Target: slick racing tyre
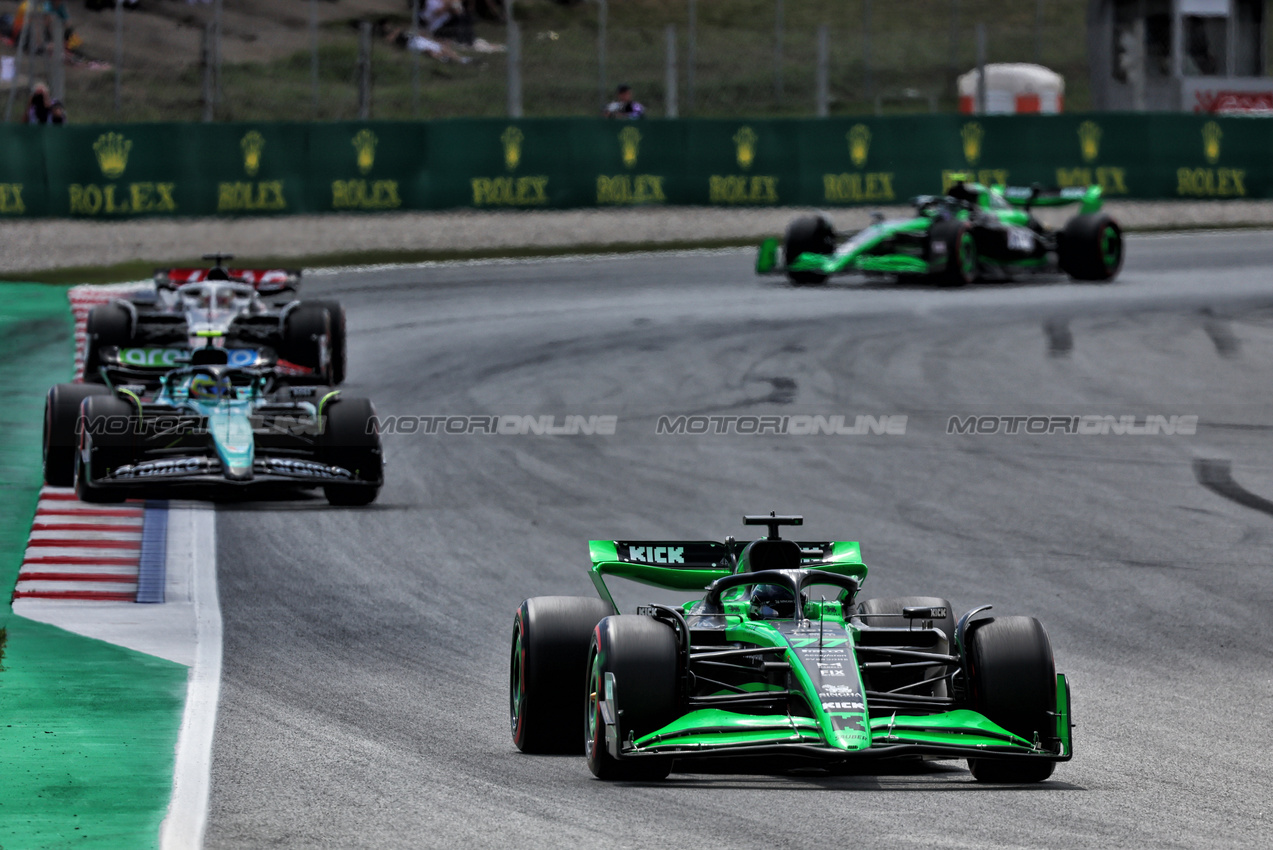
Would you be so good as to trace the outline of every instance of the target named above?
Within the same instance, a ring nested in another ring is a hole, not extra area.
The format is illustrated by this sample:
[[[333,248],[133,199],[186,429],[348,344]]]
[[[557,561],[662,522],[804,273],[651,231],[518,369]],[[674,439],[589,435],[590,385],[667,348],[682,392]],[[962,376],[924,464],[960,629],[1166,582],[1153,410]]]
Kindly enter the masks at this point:
[[[995,618],[975,628],[967,639],[966,658],[973,708],[997,724],[1028,741],[1055,738],[1055,731],[1056,683],[1054,660],[1048,635],[1036,618],[1016,616]],[[974,778],[981,782],[1008,783],[1031,783],[1045,780],[1052,774],[1055,762],[1047,760],[1003,759],[968,759]]]
[[[327,310],[329,316],[330,330],[330,344],[331,384],[338,385],[345,381],[347,364],[346,345],[346,315],[343,307],[338,301],[323,300],[321,301],[307,301],[302,306],[308,306],[319,307]]]
[[[935,223],[930,232],[930,251],[935,260],[939,256],[938,251],[944,250],[946,259],[946,267],[933,275],[935,282],[943,286],[963,286],[974,282],[978,275],[979,266],[978,253],[971,225],[967,222],[951,220]]]
[[[280,355],[291,363],[314,370],[314,377],[321,383],[332,383],[331,350],[331,319],[326,307],[303,303],[289,311],[286,317]],[[325,344],[328,350],[328,362],[324,365],[322,353]]]
[[[99,370],[101,349],[108,346],[129,347],[133,340],[132,318],[127,308],[116,302],[112,302],[94,307],[90,310],[86,323],[86,337],[83,375],[86,382],[102,383],[102,378]]]
[[[859,617],[867,626],[884,627],[909,627],[912,622],[901,617],[904,607],[945,607],[947,617],[933,621],[933,626],[942,630],[945,636],[945,646],[934,646],[924,651],[949,653],[953,644],[955,621],[949,601],[935,597],[888,597],[864,600],[854,609],[853,615]],[[926,668],[907,668],[903,670],[869,670],[864,675],[864,684],[869,690],[882,692],[894,689],[906,684],[933,678],[941,674],[943,667]],[[938,682],[920,689],[910,689],[908,693],[929,696],[947,696],[946,682]]]
[[[339,397],[329,401],[324,411],[324,427],[319,439],[319,456],[322,462],[345,469],[356,474],[355,482],[324,485],[324,493],[330,504],[338,506],[360,506],[369,504],[376,499],[383,479],[383,458],[380,437],[375,419],[375,408],[369,400],[363,398]]]
[[[1124,250],[1121,228],[1111,217],[1102,212],[1074,217],[1069,221],[1058,235],[1057,245],[1059,266],[1072,279],[1088,281],[1110,281],[1121,271]]]
[[[596,626],[589,649],[586,668],[588,676],[585,691],[586,752],[588,765],[594,776],[604,780],[652,781],[665,778],[671,771],[671,759],[652,757],[615,758],[608,752],[602,703],[607,693],[607,673],[612,675],[617,740],[637,739],[670,723],[677,715],[677,685],[678,647],[674,632],[670,627],[650,617],[635,615],[617,615],[604,618]]]
[[[783,246],[784,262],[789,265],[804,253],[830,255],[835,249],[835,233],[831,224],[823,215],[800,217],[791,222],[786,231]],[[826,282],[827,276],[816,272],[788,272],[788,278],[793,285],[820,284]]]
[[[43,430],[43,463],[45,484],[58,487],[71,487],[74,483],[75,469],[80,437],[79,425],[82,401],[88,396],[111,395],[109,388],[99,384],[57,384],[49,390],[46,399]]]
[[[578,754],[583,750],[584,724],[578,710],[579,688],[584,678],[590,640],[598,622],[612,613],[610,606],[597,598],[552,596],[528,598],[520,605],[514,624],[510,664],[510,726],[515,745],[524,753]]]
[[[84,424],[80,438],[81,451],[75,466],[74,486],[79,500],[88,503],[115,503],[124,501],[127,492],[123,488],[98,485],[91,483],[103,479],[112,470],[135,460],[137,435],[133,434],[137,419],[135,406],[111,395],[89,395],[82,401],[81,414]],[[87,460],[83,450],[87,448]]]

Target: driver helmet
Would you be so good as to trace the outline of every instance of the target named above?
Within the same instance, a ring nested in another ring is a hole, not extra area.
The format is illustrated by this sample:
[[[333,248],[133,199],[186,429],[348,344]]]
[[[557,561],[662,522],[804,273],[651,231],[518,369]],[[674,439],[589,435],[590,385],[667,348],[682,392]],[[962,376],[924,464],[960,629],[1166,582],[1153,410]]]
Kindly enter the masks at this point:
[[[795,615],[795,601],[792,592],[789,588],[780,585],[762,584],[754,587],[750,595],[749,615],[751,619],[792,619]]]
[[[234,389],[229,375],[198,374],[191,379],[188,389],[189,397],[194,399],[211,400],[225,399],[231,397]]]
[[[958,200],[975,204],[979,199],[979,194],[967,186],[965,180],[960,179],[951,186],[947,192],[948,196],[953,197]]]
[[[219,288],[215,294],[215,301],[217,309],[228,309],[232,307],[234,303],[235,294],[233,290],[227,287]]]

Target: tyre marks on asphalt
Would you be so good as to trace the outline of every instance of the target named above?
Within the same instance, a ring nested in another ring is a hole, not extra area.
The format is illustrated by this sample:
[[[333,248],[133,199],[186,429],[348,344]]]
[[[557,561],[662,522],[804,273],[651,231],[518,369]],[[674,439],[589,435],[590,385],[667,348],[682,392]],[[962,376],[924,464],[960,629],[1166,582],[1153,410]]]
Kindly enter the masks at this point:
[[[1244,488],[1233,479],[1230,460],[1219,459],[1195,459],[1193,466],[1196,479],[1205,488],[1239,505],[1268,514],[1273,516],[1273,502]]]
[[[1204,330],[1212,342],[1219,356],[1226,359],[1232,359],[1238,357],[1241,352],[1241,342],[1233,332],[1229,320],[1219,316],[1210,308],[1204,308],[1201,312],[1204,317]]]
[[[1056,357],[1068,357],[1073,351],[1073,335],[1070,329],[1068,318],[1054,318],[1046,321],[1042,326],[1047,339],[1049,356]]]

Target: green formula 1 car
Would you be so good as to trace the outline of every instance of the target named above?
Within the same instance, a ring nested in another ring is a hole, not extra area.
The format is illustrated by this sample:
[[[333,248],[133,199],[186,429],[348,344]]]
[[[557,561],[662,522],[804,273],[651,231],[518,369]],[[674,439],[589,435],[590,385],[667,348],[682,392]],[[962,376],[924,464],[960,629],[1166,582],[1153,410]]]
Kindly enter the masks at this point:
[[[857,233],[839,234],[824,215],[800,217],[791,223],[781,244],[782,266],[777,238],[766,239],[759,249],[756,268],[759,274],[785,274],[794,285],[823,283],[832,275],[863,273],[929,280],[944,285],[963,285],[979,279],[1009,279],[1021,273],[1062,271],[1077,280],[1108,281],[1116,277],[1123,263],[1123,236],[1117,221],[1101,210],[1101,187],[1059,189],[990,187],[957,179],[944,196],[921,196],[912,200],[915,216],[888,221],[877,215],[874,223]],[[1057,206],[1078,202],[1081,211],[1059,231],[1049,230],[1031,214],[1034,207]]]
[[[799,516],[745,517],[747,525],[769,525],[768,537],[751,541],[591,541],[592,579],[602,598],[537,597],[524,600],[515,618],[511,651],[510,714],[513,742],[525,753],[586,752],[589,768],[601,779],[659,779],[699,763],[738,758],[743,770],[819,765],[831,768],[894,758],[965,759],[980,782],[1041,782],[1072,755],[1069,689],[1065,675],[1056,674],[1049,637],[1036,618],[990,616],[985,605],[954,619],[948,601],[929,597],[858,599],[867,572],[857,542],[797,542],[779,538],[779,526],[803,524]],[[606,577],[617,577],[669,590],[706,592],[683,605],[645,604],[633,614],[618,614]]]

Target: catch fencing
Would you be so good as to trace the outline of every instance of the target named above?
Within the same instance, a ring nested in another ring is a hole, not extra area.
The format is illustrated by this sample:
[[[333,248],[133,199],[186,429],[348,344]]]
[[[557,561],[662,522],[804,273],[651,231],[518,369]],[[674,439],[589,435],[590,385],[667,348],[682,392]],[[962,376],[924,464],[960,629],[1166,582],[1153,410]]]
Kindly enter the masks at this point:
[[[1100,184],[1108,197],[1136,199],[1273,198],[1273,120],[1170,114],[1103,114],[1055,116],[980,116],[926,115],[814,119],[691,119],[620,122],[597,119],[459,119],[447,121],[242,124],[155,124],[0,128],[0,217],[206,216],[472,208],[567,208],[642,205],[780,205],[827,206],[900,203],[915,195],[940,193],[956,173],[988,183],[1057,186]]]

